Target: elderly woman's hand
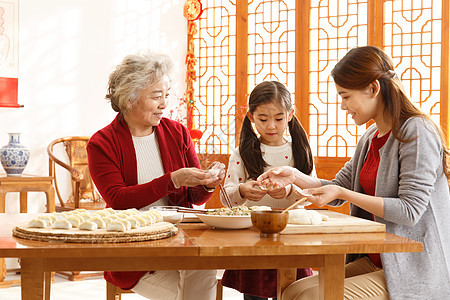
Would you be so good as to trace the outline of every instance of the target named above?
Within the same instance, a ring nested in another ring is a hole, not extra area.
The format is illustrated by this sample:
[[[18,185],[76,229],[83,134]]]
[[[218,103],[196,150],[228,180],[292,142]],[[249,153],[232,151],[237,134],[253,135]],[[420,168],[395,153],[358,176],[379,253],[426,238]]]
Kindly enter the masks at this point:
[[[175,186],[179,187],[183,186],[192,187],[200,185],[209,186],[218,181],[220,182],[218,175],[206,172],[200,169],[196,168],[182,168],[171,173],[171,178]]]
[[[214,161],[205,171],[213,175],[216,175],[218,179],[215,181],[209,184],[205,184],[205,188],[206,187],[210,189],[214,188],[220,184],[223,180],[225,176],[226,173],[224,164],[217,161]]]
[[[295,181],[295,176],[299,171],[292,167],[286,166],[282,166],[284,167],[279,167],[271,169],[265,172],[258,177],[257,180],[260,186],[267,187],[268,190],[272,189],[276,189],[287,186]]]

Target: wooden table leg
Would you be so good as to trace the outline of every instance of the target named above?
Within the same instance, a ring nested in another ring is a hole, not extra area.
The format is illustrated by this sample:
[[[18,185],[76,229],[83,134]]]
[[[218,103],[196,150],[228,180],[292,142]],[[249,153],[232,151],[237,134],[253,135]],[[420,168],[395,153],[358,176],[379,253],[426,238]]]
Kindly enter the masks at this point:
[[[345,254],[329,255],[324,255],[324,267],[319,267],[319,283],[320,295],[319,299],[324,300],[324,299],[331,300],[340,300],[344,299],[344,291],[345,269],[344,271],[345,263]]]
[[[5,213],[5,203],[6,193],[1,187],[0,189],[0,213]]]
[[[45,286],[45,300],[50,300],[51,290],[52,276],[52,272],[45,272],[44,276]]]
[[[27,192],[20,192],[20,213],[27,213]]]
[[[5,260],[4,258],[0,258],[0,282],[4,281],[4,280],[6,277],[6,273],[7,273],[6,269],[6,265]]]
[[[45,192],[47,200],[47,213],[55,212],[55,191],[52,185],[50,184]]]
[[[285,288],[289,285],[296,280],[297,274],[297,269],[295,268],[291,268],[287,269],[278,269],[277,272],[277,299],[281,299],[281,295]]]
[[[21,290],[22,300],[44,300],[44,260],[39,258],[21,258]]]

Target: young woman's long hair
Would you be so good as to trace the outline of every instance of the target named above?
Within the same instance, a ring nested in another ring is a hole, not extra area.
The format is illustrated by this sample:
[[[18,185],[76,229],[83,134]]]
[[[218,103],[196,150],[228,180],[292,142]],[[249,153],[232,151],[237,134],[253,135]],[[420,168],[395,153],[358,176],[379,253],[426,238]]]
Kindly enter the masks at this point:
[[[263,173],[264,169],[267,165],[263,158],[260,146],[260,142],[253,128],[249,118],[245,115],[240,135],[239,152],[250,179],[256,179],[259,175]],[[292,108],[291,96],[290,93],[284,85],[276,81],[264,81],[256,86],[250,94],[248,106],[248,113],[253,114],[258,106],[262,104],[274,102],[280,105],[284,108],[286,112],[290,112]],[[307,135],[301,124],[294,115],[290,122],[289,120],[288,126],[292,141],[292,149],[294,160],[294,164],[296,168],[306,174],[310,174],[313,169],[313,158]]]
[[[373,46],[365,46],[351,49],[336,65],[333,69],[331,73],[335,83],[344,88],[354,90],[362,90],[367,88],[375,80],[379,80],[382,98],[385,108],[385,112],[390,117],[392,124],[392,128],[391,132],[396,139],[403,142],[409,142],[413,140],[405,140],[404,134],[400,130],[402,124],[408,119],[415,116],[419,116],[428,120],[435,126],[439,134],[442,146],[444,150],[443,161],[444,172],[447,178],[450,178],[449,161],[450,152],[446,144],[442,130],[434,123],[430,117],[415,106],[406,93],[400,80],[397,76],[394,70],[394,66],[391,58],[380,49]]]

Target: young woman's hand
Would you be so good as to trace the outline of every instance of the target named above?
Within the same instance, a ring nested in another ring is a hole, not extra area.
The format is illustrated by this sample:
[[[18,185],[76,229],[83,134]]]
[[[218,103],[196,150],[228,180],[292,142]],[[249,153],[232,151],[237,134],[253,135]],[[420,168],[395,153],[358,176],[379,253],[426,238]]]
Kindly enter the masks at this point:
[[[251,180],[239,185],[239,192],[242,198],[244,198],[251,201],[260,201],[267,193],[267,191],[261,190],[257,181]]]
[[[222,173],[216,174],[209,173],[197,168],[181,168],[171,173],[171,178],[175,186],[182,187],[180,186],[192,187],[200,185],[203,185],[207,187],[214,187],[218,185],[222,180],[225,174],[223,171],[223,175]]]
[[[268,188],[268,190],[272,189],[276,189],[287,186],[295,181],[296,175],[299,171],[292,167],[286,166],[282,166],[284,167],[279,167],[271,169],[260,175],[257,179],[259,185],[264,186]]]
[[[308,201],[318,206],[319,207],[321,207],[336,199],[342,198],[341,197],[342,191],[342,187],[340,187],[336,185],[333,185],[329,184],[331,185],[325,185],[320,187],[308,189],[304,191],[313,195],[308,197]]]

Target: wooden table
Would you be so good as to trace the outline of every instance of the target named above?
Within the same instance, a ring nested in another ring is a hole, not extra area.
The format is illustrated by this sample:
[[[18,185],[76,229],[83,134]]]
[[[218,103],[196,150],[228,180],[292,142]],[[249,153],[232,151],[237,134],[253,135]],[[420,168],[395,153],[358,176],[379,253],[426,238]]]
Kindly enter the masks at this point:
[[[55,212],[55,194],[54,189],[52,183],[52,177],[39,176],[22,174],[21,176],[6,176],[6,174],[0,174],[0,213],[5,213],[5,201],[6,193],[11,192],[20,192],[20,213],[27,213],[27,192],[33,191],[34,192],[43,192],[46,194],[47,204],[47,212]]]
[[[19,239],[12,236],[11,229],[19,223],[37,216],[20,214],[0,216],[0,257],[21,257],[22,299],[31,300],[37,299],[43,300],[45,288],[44,274],[54,271],[78,270],[83,271],[116,270],[128,271],[135,270],[191,269],[247,269],[274,268],[279,270],[278,281],[278,298],[286,286],[295,280],[295,268],[300,267],[319,267],[321,299],[343,299],[344,285],[344,258],[346,253],[409,252],[419,252],[424,249],[421,243],[388,233],[350,233],[326,234],[281,235],[277,240],[260,238],[259,234],[251,229],[239,230],[220,230],[212,229],[201,223],[181,224],[179,232],[176,236],[161,240],[145,242],[106,244],[86,244],[50,243]]]

